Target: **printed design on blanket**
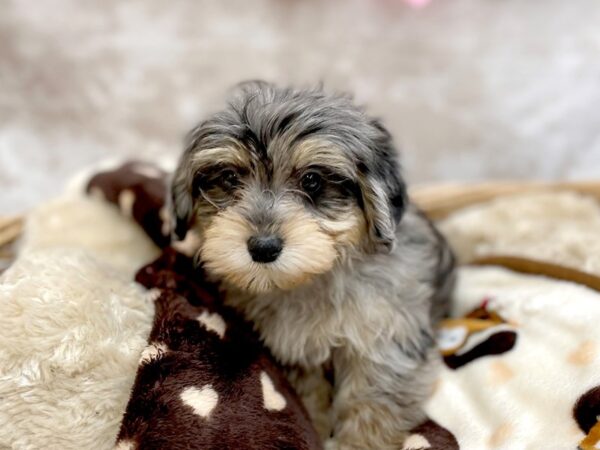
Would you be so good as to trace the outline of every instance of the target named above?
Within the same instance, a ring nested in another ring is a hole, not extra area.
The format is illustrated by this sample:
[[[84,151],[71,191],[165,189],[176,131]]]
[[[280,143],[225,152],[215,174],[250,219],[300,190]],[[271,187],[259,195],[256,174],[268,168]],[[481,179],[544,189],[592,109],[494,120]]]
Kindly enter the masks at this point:
[[[438,331],[438,342],[445,364],[450,368],[454,370],[464,366],[481,357],[492,355],[499,355],[507,352],[515,347],[517,339],[517,333],[515,327],[509,324],[496,312],[489,310],[489,299],[485,299],[480,306],[462,318],[454,319],[447,319],[442,322]]]
[[[142,351],[134,386],[123,418],[115,449],[185,448],[320,449],[322,445],[306,411],[281,370],[247,323],[221,304],[218,286],[207,281],[202,270],[195,265],[193,259],[168,246],[170,242],[169,222],[164,209],[166,190],[164,183],[167,175],[152,166],[141,163],[128,163],[116,170],[97,174],[88,184],[87,191],[117,205],[123,213],[134,219],[164,252],[157,260],[139,270],[135,280],[152,292],[155,305],[155,316],[147,347]]]
[[[574,408],[573,413],[575,419],[581,430],[586,433],[586,437],[580,442],[578,448],[582,450],[597,450],[600,446],[600,385],[589,390],[579,398]]]
[[[428,420],[411,431],[403,446],[403,450],[459,450],[459,445],[454,435],[444,428],[432,420]]]

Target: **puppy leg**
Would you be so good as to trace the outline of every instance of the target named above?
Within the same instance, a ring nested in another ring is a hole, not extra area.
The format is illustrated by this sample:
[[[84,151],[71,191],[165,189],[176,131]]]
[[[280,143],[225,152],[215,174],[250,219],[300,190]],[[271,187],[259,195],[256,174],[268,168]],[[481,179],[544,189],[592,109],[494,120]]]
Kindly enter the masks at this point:
[[[430,394],[436,376],[439,357],[431,342],[420,352],[404,351],[395,341],[378,347],[372,355],[356,355],[345,349],[341,350],[334,356],[335,386],[333,403],[334,435],[332,439],[326,442],[326,450],[374,449],[382,450],[402,448],[403,443],[409,431],[425,419],[423,404]]]
[[[310,369],[297,368],[288,369],[287,374],[288,379],[301,399],[321,439],[325,440],[331,436],[332,426],[330,412],[333,388],[330,382],[325,375],[325,370],[321,367]]]

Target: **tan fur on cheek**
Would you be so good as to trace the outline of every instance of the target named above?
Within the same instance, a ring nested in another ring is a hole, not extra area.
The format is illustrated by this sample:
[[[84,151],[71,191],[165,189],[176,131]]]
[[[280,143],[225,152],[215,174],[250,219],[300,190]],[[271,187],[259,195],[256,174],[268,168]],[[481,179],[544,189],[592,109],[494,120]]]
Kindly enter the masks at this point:
[[[225,210],[214,217],[203,233],[203,241],[200,251],[200,257],[208,271],[241,288],[246,288],[251,281],[251,268],[254,263],[247,250],[247,240],[254,233],[247,222],[241,215],[230,210]]]
[[[296,210],[288,215],[281,228],[281,235],[284,241],[284,249],[276,264],[280,272],[285,274],[277,285],[285,289],[290,289],[305,282],[313,275],[325,273],[331,269],[338,255],[335,249],[334,240],[322,230],[318,222],[306,213],[300,210]]]
[[[342,253],[349,247],[356,247],[363,243],[367,233],[366,221],[362,212],[359,207],[355,207],[346,214],[334,220],[321,221],[320,226],[335,242],[338,252]]]

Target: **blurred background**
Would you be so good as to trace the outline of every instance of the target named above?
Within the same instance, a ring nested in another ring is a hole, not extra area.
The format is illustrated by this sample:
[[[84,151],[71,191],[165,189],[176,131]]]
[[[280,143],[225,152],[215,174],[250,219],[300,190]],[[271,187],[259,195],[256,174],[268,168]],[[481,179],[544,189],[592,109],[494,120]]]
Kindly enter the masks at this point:
[[[406,175],[412,183],[493,179],[583,179],[600,177],[600,1],[596,0],[244,0],[201,1],[117,0],[51,0],[42,2],[0,0],[0,214],[18,213],[60,192],[66,180],[78,170],[100,160],[116,157],[158,158],[179,154],[184,133],[198,120],[221,106],[228,87],[241,80],[255,78],[302,86],[323,82],[327,89],[350,91],[389,127],[401,148]]]

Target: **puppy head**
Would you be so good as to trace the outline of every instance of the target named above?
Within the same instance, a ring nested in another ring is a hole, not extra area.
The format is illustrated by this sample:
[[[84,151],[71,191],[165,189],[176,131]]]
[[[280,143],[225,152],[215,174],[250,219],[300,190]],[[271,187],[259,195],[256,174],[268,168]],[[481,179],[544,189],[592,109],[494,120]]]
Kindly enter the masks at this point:
[[[338,260],[351,253],[390,251],[394,243],[396,226],[403,213],[406,193],[389,133],[377,122],[368,117],[345,96],[328,96],[320,90],[280,89],[262,82],[250,82],[240,86],[226,109],[200,124],[190,133],[186,149],[173,178],[172,199],[176,222],[176,233],[182,240],[190,228],[195,228],[201,239],[200,258],[208,271],[240,288],[254,292],[262,292],[274,289],[290,289],[332,269]]]

